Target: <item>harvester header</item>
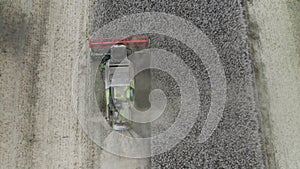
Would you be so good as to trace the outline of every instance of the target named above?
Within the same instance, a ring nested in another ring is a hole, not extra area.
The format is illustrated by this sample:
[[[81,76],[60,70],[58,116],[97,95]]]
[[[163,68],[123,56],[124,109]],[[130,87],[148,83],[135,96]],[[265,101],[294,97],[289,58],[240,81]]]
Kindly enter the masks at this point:
[[[147,47],[149,44],[149,40],[148,36],[132,36],[125,38],[120,37],[116,38],[94,38],[90,39],[89,43],[89,47],[92,49],[102,49],[111,48],[113,45],[122,44],[128,47],[128,48],[141,47]]]

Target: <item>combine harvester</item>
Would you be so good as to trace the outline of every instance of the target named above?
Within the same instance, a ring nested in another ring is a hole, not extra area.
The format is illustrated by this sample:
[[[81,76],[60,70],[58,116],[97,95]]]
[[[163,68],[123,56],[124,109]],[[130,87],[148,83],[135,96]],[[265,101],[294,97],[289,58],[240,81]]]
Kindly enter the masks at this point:
[[[106,108],[104,115],[107,121],[111,126],[115,130],[121,131],[122,130],[127,130],[131,128],[131,110],[133,105],[134,99],[134,67],[133,62],[129,61],[128,56],[135,52],[149,47],[149,40],[148,36],[133,36],[128,38],[100,38],[90,39],[89,43],[90,51],[90,56],[92,61],[100,60],[99,68],[101,75],[104,80],[105,86],[105,102]]]

